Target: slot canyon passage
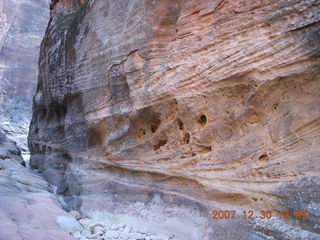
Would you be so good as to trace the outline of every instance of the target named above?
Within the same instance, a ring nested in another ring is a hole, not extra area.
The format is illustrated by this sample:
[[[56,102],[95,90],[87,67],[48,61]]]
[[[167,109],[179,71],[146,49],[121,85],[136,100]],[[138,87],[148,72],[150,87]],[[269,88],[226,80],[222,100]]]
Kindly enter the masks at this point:
[[[230,240],[296,239],[319,240],[320,234],[320,0],[61,0],[43,1],[27,0],[23,8],[15,8],[18,16],[25,16],[18,22],[31,31],[27,13],[35,15],[37,37],[43,34],[38,65],[38,81],[33,101],[32,117],[28,139],[30,154],[30,170],[21,157],[21,150],[7,130],[0,128],[0,240],[76,239],[123,240]],[[12,95],[23,95],[32,91],[33,72],[14,68],[1,77],[0,89],[2,94],[12,91]],[[1,69],[23,60],[28,63],[31,53],[26,51],[25,59],[17,58],[18,51],[9,41],[0,55]],[[215,211],[237,211],[234,218],[212,219]],[[0,22],[0,43],[6,42],[9,27]],[[0,0],[0,14],[11,3],[18,3],[18,0]],[[272,218],[261,219],[261,210],[272,212]],[[292,213],[288,219],[278,214],[279,210]],[[296,211],[306,212],[308,216],[297,218]],[[253,217],[245,217],[243,211],[254,211]],[[19,38],[28,36],[20,32]],[[3,59],[13,61],[9,65]],[[26,45],[31,46],[25,38]]]

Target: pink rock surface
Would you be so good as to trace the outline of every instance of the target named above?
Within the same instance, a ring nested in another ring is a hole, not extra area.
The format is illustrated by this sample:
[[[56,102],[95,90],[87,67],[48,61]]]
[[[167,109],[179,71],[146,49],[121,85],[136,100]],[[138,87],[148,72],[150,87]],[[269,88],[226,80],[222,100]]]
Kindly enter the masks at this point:
[[[17,163],[7,159],[8,160],[0,160],[0,240],[19,240],[23,239],[34,240],[43,240],[47,239],[54,240],[69,240],[75,239],[57,224],[57,220],[59,216],[64,216],[71,217],[68,213],[63,210],[59,205],[53,194],[48,192],[48,184],[42,177],[29,169],[23,167]]]

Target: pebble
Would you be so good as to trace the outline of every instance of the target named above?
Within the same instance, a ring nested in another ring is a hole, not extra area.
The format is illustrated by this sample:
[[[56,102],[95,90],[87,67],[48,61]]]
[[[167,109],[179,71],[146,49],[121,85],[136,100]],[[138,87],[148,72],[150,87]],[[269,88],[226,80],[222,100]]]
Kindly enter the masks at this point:
[[[95,224],[92,226],[90,226],[90,232],[92,233],[96,233],[96,232],[100,227],[103,231],[105,227],[101,224],[97,223],[99,224]]]
[[[103,227],[104,226],[97,226],[98,227],[95,227],[93,232],[95,232],[93,233],[99,235],[104,234],[105,230]]]

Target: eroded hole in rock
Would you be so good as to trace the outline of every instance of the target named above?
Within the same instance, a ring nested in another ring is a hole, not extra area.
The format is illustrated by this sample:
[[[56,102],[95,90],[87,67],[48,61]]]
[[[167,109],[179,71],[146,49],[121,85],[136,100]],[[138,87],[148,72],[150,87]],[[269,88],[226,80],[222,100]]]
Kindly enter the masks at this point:
[[[266,153],[262,154],[259,158],[259,162],[267,162],[268,160],[268,155]]]
[[[44,107],[38,107],[40,108],[39,113],[38,117],[39,115],[39,120],[41,120],[45,119],[45,118],[47,114],[47,109]]]
[[[212,151],[212,147],[210,146],[204,146],[204,152],[211,152]]]
[[[178,125],[180,130],[184,130],[184,125],[181,119],[179,117],[177,120]]]
[[[140,128],[137,132],[137,134],[136,134],[139,140],[140,138],[142,141],[147,133],[146,129],[142,128]]]
[[[61,118],[61,116],[60,109],[58,105],[53,105],[52,109],[53,113],[53,117],[55,122],[60,122]]]
[[[66,162],[72,162],[72,157],[70,153],[68,152],[64,152],[62,153],[62,157],[65,161],[66,159]]]
[[[64,120],[67,112],[66,106],[63,104],[61,104],[60,107],[60,111],[62,118],[62,120]]]
[[[33,146],[33,147],[36,153],[37,151],[37,154],[40,150],[39,144],[35,143]]]
[[[103,135],[101,130],[98,129],[100,128],[90,127],[87,132],[88,140],[88,145],[92,147],[101,145],[103,143],[104,135]]]
[[[207,118],[206,115],[203,114],[199,117],[198,122],[202,125],[200,126],[205,126],[207,122]]]
[[[50,107],[49,106],[47,111],[46,118],[47,123],[48,122],[52,120],[53,118],[53,113]]]
[[[66,107],[64,104],[55,102],[51,104],[47,107],[48,108],[43,107],[39,114],[41,115],[40,117],[41,119],[45,119],[47,121],[51,121],[58,124],[64,121],[65,120],[66,112],[67,112]]]
[[[168,140],[165,138],[161,139],[160,139],[156,145],[154,145],[154,150],[158,150],[159,149],[163,146],[166,145]]]
[[[258,122],[259,120],[259,119],[258,115],[254,114],[252,115],[251,115],[248,121],[250,124],[253,124]]]
[[[153,133],[155,133],[160,125],[161,123],[160,119],[153,119],[153,121],[150,125],[150,128]]]
[[[278,104],[274,104],[273,106],[274,110],[277,110],[278,106]]]
[[[189,144],[190,140],[190,134],[188,133],[187,132],[184,136],[183,140],[185,144]]]
[[[52,152],[52,148],[51,147],[47,147],[47,150],[46,152],[49,156]]]

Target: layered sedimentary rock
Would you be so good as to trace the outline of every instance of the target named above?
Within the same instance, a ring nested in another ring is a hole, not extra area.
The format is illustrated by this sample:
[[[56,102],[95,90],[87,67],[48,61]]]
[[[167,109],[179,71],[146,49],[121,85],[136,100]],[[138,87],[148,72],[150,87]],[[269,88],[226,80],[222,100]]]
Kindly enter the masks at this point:
[[[61,0],[51,2],[51,19],[42,43],[39,64],[39,80],[34,102],[34,109],[29,138],[31,153],[31,167],[39,169],[48,181],[58,186],[58,193],[62,194],[70,207],[82,211],[103,210],[116,214],[124,214],[143,219],[152,227],[173,232],[178,239],[265,239],[268,235],[284,239],[318,239],[319,213],[320,129],[319,123],[320,111],[320,54],[319,0],[244,0],[240,1],[208,0],[129,0],[110,1],[98,0],[77,1]],[[209,212],[215,209],[242,210],[259,209],[296,209],[309,211],[308,220],[290,221],[270,220],[264,223],[242,221],[243,216],[236,220],[212,222]]]
[[[37,70],[37,65],[39,53],[40,43],[44,33],[49,16],[48,6],[49,4],[49,0],[1,0],[0,5],[0,100],[9,97],[9,98],[17,96],[33,95],[36,86],[38,69]]]

